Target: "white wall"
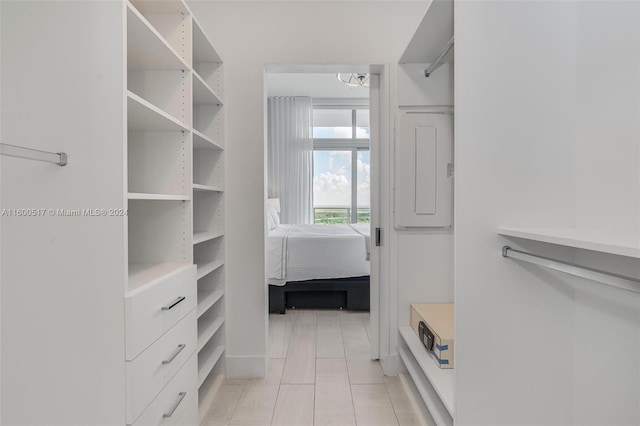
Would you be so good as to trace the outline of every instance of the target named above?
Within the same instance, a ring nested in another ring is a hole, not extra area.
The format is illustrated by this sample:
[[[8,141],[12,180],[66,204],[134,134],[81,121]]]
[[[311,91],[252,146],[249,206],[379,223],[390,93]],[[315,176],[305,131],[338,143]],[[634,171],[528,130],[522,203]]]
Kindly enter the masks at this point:
[[[396,270],[392,272],[393,279],[397,284],[397,323],[392,323],[392,329],[396,331],[398,326],[409,325],[410,319],[410,305],[414,303],[444,303],[453,302],[453,242],[454,228],[425,228],[416,230],[393,230],[394,244],[395,249],[392,264]],[[429,64],[403,64],[397,66],[397,98],[395,104],[396,111],[418,110],[431,111],[453,111],[453,66],[444,62],[428,79],[423,74]],[[398,342],[394,333],[392,344],[394,348]]]
[[[190,5],[207,33],[217,42],[216,47],[225,61],[227,140],[226,147],[226,197],[227,219],[226,223],[227,265],[227,363],[229,376],[264,374],[267,339],[265,326],[266,296],[264,257],[264,204],[265,192],[264,175],[265,131],[264,126],[265,106],[264,69],[266,64],[375,64],[396,63],[427,7],[421,2],[384,1],[367,3],[365,8],[361,2],[223,2],[191,1]]]
[[[497,237],[498,226],[581,227],[638,234],[638,180],[639,12],[638,2],[458,2],[456,9],[456,224],[455,247],[456,353],[456,423],[460,425],[571,424],[639,424],[638,400],[640,396],[640,298],[636,295],[500,257],[500,248],[505,243],[531,251],[629,274],[640,273],[637,260]]]

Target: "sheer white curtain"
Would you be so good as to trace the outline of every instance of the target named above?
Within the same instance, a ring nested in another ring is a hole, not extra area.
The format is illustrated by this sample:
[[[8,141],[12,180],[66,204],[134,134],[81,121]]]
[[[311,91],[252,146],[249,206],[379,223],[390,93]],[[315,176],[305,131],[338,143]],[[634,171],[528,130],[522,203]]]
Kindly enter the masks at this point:
[[[268,102],[268,198],[280,198],[281,210],[280,217],[281,223],[296,224],[307,224],[313,222],[312,196],[313,151],[312,120],[313,109],[311,97],[269,97]]]

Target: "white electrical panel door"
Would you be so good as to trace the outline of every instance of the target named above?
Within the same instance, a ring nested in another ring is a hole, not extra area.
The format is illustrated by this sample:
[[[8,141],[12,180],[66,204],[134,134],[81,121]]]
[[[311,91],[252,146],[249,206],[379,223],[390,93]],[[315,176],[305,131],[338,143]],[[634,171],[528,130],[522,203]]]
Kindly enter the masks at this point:
[[[396,126],[395,155],[395,180],[394,184],[395,194],[394,219],[396,228],[447,227],[452,226],[453,182],[453,158],[452,123],[452,114],[417,112],[406,112],[398,114]]]

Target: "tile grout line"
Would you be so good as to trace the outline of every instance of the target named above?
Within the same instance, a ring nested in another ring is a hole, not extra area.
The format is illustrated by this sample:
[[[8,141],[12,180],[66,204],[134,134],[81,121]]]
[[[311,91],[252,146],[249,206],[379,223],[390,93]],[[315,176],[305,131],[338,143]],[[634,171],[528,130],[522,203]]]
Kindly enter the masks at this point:
[[[358,419],[356,415],[355,401],[352,390],[351,376],[349,372],[349,366],[347,361],[346,348],[344,334],[342,327],[342,323],[340,323],[340,327],[342,338],[343,344],[343,348],[346,370],[347,368],[347,378],[349,385],[349,391],[351,398],[354,422],[356,426],[358,425]]]
[[[242,388],[239,396],[238,399],[235,404],[233,409],[232,414],[227,425],[231,425],[233,422],[233,418],[235,417],[236,411],[238,407],[240,401],[244,393],[246,388],[246,384],[241,384]]]

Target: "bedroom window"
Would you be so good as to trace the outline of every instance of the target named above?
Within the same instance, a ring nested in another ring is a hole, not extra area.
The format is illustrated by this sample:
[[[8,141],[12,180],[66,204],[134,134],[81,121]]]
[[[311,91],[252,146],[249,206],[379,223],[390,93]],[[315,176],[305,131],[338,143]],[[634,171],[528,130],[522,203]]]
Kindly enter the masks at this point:
[[[314,223],[321,224],[370,223],[370,195],[369,110],[368,106],[314,106],[313,119],[314,154],[313,159],[313,189]]]

